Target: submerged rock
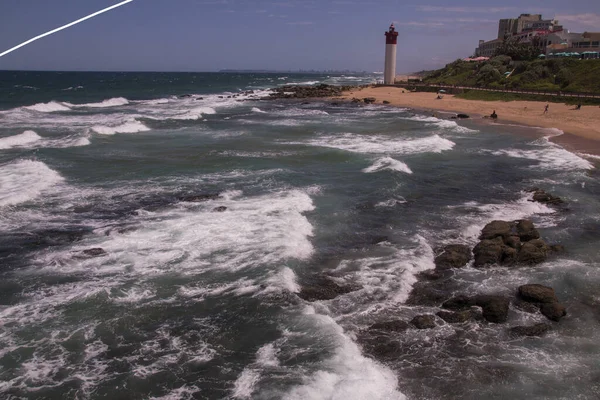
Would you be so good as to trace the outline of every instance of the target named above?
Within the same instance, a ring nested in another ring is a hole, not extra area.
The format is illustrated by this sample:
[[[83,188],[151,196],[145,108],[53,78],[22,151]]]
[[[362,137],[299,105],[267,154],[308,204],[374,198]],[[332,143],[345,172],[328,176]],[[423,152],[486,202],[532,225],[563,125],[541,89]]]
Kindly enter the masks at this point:
[[[446,300],[442,305],[443,308],[458,311],[465,310],[477,304],[474,298],[464,295],[459,295]]]
[[[541,336],[548,332],[551,328],[551,326],[547,324],[543,323],[539,323],[531,326],[518,326],[510,328],[509,333],[512,336]]]
[[[565,307],[557,302],[552,303],[545,303],[541,305],[540,309],[541,313],[549,319],[558,322],[562,317],[566,316],[567,312]]]
[[[471,311],[462,311],[456,312],[444,311],[440,311],[435,314],[443,320],[448,323],[462,323],[467,321],[471,319],[472,315]]]
[[[476,305],[482,307],[484,320],[494,323],[502,323],[507,321],[510,301],[509,299],[502,296],[486,295],[480,295],[475,298]]]
[[[433,315],[418,315],[413,318],[410,322],[412,325],[419,329],[431,329],[436,327],[435,320],[435,316]]]
[[[223,212],[227,210],[227,207],[223,206],[220,206],[215,208],[211,211],[214,212]]]
[[[545,286],[538,284],[526,284],[528,285],[523,285],[518,288],[518,293],[521,298],[526,301],[532,303],[553,303],[558,301],[553,288]]]
[[[188,195],[184,196],[180,196],[178,199],[183,202],[200,202],[218,199],[221,195],[218,193],[207,193],[209,194]]]
[[[456,244],[445,246],[442,251],[435,259],[436,269],[441,269],[462,268],[471,260],[472,256],[471,250],[468,246],[464,245]]]
[[[107,253],[104,249],[100,248],[90,248],[92,249],[87,249],[82,251],[82,254],[89,257],[97,257],[107,255]]]
[[[323,278],[309,286],[303,286],[301,290],[298,294],[299,297],[307,301],[330,300],[335,298],[340,295],[352,292],[360,289],[360,287],[352,285],[341,285],[328,278]]]

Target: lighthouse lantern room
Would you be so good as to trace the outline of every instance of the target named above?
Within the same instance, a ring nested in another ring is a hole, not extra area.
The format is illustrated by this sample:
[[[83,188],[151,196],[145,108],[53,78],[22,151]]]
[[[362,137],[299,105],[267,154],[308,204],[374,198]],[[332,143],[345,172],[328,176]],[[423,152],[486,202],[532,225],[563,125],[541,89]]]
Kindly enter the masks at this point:
[[[396,51],[398,32],[395,31],[394,23],[392,23],[388,31],[389,32],[385,32],[386,40],[385,63],[384,76],[384,84],[390,84],[390,85],[395,83],[396,69]]]

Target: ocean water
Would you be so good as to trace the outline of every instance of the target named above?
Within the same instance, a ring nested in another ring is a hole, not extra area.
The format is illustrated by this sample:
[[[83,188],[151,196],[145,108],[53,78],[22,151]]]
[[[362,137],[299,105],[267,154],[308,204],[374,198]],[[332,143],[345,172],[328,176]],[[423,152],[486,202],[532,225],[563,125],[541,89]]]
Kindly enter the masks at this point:
[[[377,105],[334,104],[330,101],[257,100],[280,84],[369,83],[376,77],[281,74],[64,73],[0,72],[0,397],[8,399],[356,399],[591,399],[600,397],[600,181],[598,158],[570,152],[547,140],[557,132],[449,120],[409,110]],[[406,302],[419,273],[432,268],[436,249],[448,243],[476,244],[480,229],[490,220],[532,218],[546,241],[564,245],[566,252],[536,267],[473,269],[457,270],[449,283],[459,293],[513,294],[520,284],[540,283],[552,286],[570,314],[542,338],[511,338],[508,327],[544,321],[544,317],[512,307],[506,324],[474,322],[449,325],[438,319],[436,329],[403,331],[389,338],[402,350],[393,354],[372,354],[360,337],[373,323],[437,312],[439,307],[410,306]],[[326,301],[306,302],[297,295],[302,287],[325,275],[359,289]],[[569,205],[559,211],[531,201],[526,189],[536,186],[565,199]],[[105,252],[94,258],[82,252],[99,247]],[[185,201],[195,195],[214,195],[201,202]]]

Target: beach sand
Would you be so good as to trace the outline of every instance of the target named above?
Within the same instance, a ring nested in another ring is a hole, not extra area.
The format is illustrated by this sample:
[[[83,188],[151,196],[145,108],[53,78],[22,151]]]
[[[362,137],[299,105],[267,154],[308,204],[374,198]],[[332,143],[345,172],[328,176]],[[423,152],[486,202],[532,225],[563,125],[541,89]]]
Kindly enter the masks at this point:
[[[559,129],[565,134],[554,136],[551,140],[570,150],[589,154],[600,155],[600,106],[582,106],[580,110],[574,110],[574,106],[559,103],[548,103],[532,101],[512,101],[508,102],[494,101],[465,100],[447,94],[440,100],[436,98],[436,93],[418,92],[410,92],[405,89],[394,87],[368,87],[346,92],[341,97],[346,100],[356,98],[375,97],[378,104],[388,100],[392,105],[430,111],[434,113],[438,111],[443,111],[468,114],[473,118],[482,118],[486,115],[490,115],[494,110],[498,116],[497,123],[512,123],[534,127]],[[545,104],[549,104],[549,112],[544,114]]]

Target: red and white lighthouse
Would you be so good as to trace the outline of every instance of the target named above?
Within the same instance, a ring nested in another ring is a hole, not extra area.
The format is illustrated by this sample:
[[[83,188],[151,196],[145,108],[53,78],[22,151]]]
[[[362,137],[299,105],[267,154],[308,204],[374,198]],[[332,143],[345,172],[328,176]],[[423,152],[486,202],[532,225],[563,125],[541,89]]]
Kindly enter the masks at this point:
[[[385,32],[386,40],[385,64],[384,75],[384,84],[395,84],[396,68],[396,51],[398,32],[395,31],[395,29],[393,22],[390,27],[388,32]]]

